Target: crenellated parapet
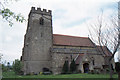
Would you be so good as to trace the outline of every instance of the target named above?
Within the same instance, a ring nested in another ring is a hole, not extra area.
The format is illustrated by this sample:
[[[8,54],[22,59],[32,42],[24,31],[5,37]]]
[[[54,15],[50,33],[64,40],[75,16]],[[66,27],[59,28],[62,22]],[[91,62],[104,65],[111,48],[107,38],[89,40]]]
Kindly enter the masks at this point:
[[[37,8],[37,9],[34,7],[32,7],[30,12],[35,13],[48,15],[51,15],[52,11],[50,10],[45,9],[41,10],[41,8]]]

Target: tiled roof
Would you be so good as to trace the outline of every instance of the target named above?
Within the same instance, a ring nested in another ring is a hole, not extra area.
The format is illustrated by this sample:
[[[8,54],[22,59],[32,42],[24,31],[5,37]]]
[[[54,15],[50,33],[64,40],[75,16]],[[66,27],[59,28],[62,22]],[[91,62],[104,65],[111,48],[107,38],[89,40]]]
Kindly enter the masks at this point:
[[[81,46],[90,47],[94,47],[94,45],[92,41],[87,37],[83,37],[71,36],[58,34],[53,34],[53,44],[56,45],[61,45],[74,46]]]
[[[106,56],[104,57],[108,57],[112,56],[112,54],[109,49],[105,46],[102,46],[102,47],[105,52],[105,54],[102,54]],[[79,64],[82,59],[84,55],[84,52],[83,54],[79,54],[75,62],[77,63],[75,64]],[[102,51],[101,49],[100,46],[97,46],[97,48],[98,48],[101,53]]]
[[[83,54],[79,54],[76,60],[75,61],[76,65],[77,64],[81,63],[79,62],[82,61],[84,54],[83,52]]]
[[[105,46],[102,46],[102,49],[101,48],[100,46],[97,46],[100,52],[103,52],[104,51],[105,54],[103,55],[108,56],[112,56],[112,54],[110,50]],[[103,51],[102,50],[103,49]]]

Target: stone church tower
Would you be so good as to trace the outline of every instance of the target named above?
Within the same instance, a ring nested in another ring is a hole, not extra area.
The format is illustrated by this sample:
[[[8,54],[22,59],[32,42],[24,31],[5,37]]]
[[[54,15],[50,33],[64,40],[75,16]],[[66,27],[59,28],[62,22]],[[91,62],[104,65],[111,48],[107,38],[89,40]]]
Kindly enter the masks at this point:
[[[51,10],[48,10],[48,11],[45,9],[41,10],[41,8],[37,8],[37,11],[34,6],[33,8],[32,6],[30,13],[29,12],[28,23],[27,30],[25,36],[23,52],[22,60],[24,65],[23,70],[24,70],[24,74],[28,74],[33,72],[37,74],[42,71],[43,68],[47,68],[51,69],[51,57],[50,50],[52,46],[53,42],[52,44],[52,17]]]

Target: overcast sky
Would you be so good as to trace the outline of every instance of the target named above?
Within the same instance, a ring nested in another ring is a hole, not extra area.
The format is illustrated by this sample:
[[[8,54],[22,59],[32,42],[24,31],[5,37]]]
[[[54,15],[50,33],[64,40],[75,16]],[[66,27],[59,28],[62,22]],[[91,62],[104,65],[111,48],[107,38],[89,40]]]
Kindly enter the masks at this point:
[[[27,20],[31,7],[33,6],[37,8],[38,7],[44,8],[50,10],[52,10],[53,24],[53,33],[56,34],[60,34],[71,35],[75,36],[88,37],[89,33],[88,29],[88,25],[93,22],[96,17],[101,14],[102,10],[104,14],[104,15],[108,17],[117,13],[117,2],[120,0],[20,0],[16,2],[12,2],[7,5],[10,9],[16,13],[21,13]],[[1,46],[0,47],[0,53],[4,54],[3,55],[2,62],[3,60],[4,64],[6,59],[6,62],[11,62],[15,60],[15,59],[19,59],[22,54],[22,50],[24,42],[24,34],[26,33],[27,23],[28,22],[20,23],[14,22],[14,23],[13,27],[9,27],[7,23],[3,20],[0,20],[0,45],[3,45]]]

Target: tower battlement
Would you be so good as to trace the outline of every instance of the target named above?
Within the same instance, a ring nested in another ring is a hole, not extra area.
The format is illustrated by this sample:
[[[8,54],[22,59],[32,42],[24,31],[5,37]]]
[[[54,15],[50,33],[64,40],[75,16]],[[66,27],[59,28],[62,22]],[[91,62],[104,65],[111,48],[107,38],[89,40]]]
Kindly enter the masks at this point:
[[[41,8],[37,8],[37,9],[34,7],[32,7],[30,12],[35,13],[48,15],[51,15],[52,11],[50,10],[45,9],[41,10]]]

